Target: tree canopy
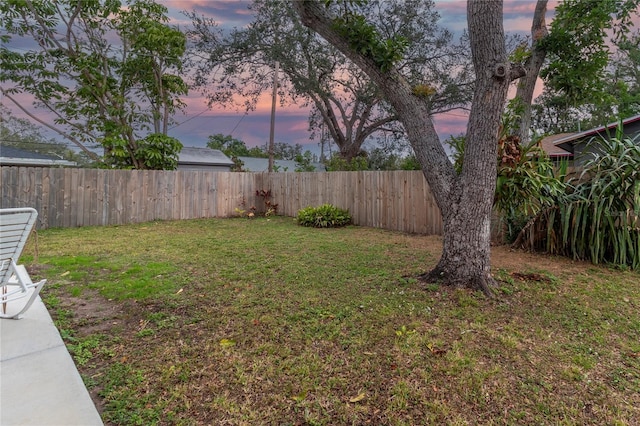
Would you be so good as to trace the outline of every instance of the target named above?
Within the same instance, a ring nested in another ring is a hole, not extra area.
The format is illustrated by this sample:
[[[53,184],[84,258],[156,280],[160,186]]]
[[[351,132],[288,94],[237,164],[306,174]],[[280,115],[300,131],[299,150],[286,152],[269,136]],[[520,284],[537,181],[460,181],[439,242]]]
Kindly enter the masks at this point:
[[[527,71],[527,75],[519,82],[516,96],[521,115],[521,123],[516,133],[525,144],[531,135],[531,115],[533,110],[533,129],[540,133],[575,131],[582,127],[610,122],[614,116],[626,116],[631,110],[627,106],[633,103],[623,79],[616,78],[618,64],[613,56],[611,47],[616,45],[623,50],[628,46],[632,17],[637,16],[638,0],[566,0],[556,6],[553,21],[547,27],[546,18],[548,0],[537,0],[529,42],[518,50],[519,57]],[[534,87],[539,76],[544,82],[544,93],[533,102]]]
[[[617,51],[612,61],[612,65],[613,69],[611,83],[614,89],[613,94],[618,100],[618,112],[621,118],[628,117],[640,113],[640,31],[635,31],[628,38],[617,43]]]
[[[207,19],[190,14],[194,22],[194,50],[207,53],[208,57],[201,65],[197,81],[209,88],[214,87],[211,102],[228,101],[234,93],[253,100],[272,86],[272,65],[277,61],[285,77],[280,89],[285,98],[311,107],[310,126],[313,135],[324,132],[335,142],[342,157],[348,161],[362,154],[363,143],[376,132],[384,132],[393,137],[402,137],[404,132],[391,105],[386,101],[374,82],[343,53],[301,24],[299,18],[288,3],[274,0],[256,0],[250,5],[255,17],[249,26],[225,35]],[[451,33],[437,25],[438,16],[429,0],[413,0],[405,2],[389,2],[373,0],[362,4],[362,14],[376,24],[376,32],[392,40],[400,47],[411,42],[413,48],[402,55],[402,67],[415,84],[417,91],[428,101],[433,114],[465,106],[470,100],[470,65],[463,44],[453,44]]]
[[[207,146],[212,149],[216,149],[221,151],[226,155],[230,157],[249,156],[262,157],[266,158],[263,154],[262,150],[256,148],[253,153],[246,145],[244,141],[232,137],[231,135],[216,134],[208,136]]]
[[[3,95],[34,120],[57,132],[97,160],[91,148],[104,147],[103,163],[108,166],[142,168],[175,168],[181,143],[167,134],[172,115],[183,106],[179,96],[187,95],[187,85],[179,75],[187,40],[182,32],[168,24],[167,8],[151,0],[133,0],[123,5],[119,0],[100,1],[44,0],[30,1],[8,0],[0,3],[0,21],[7,33],[2,36],[5,43],[14,38],[29,40],[31,47],[25,50],[12,50],[4,44],[0,49],[3,65],[0,74]],[[30,95],[34,107],[45,109],[55,117],[55,126],[46,122],[28,105],[22,104],[23,94]]]

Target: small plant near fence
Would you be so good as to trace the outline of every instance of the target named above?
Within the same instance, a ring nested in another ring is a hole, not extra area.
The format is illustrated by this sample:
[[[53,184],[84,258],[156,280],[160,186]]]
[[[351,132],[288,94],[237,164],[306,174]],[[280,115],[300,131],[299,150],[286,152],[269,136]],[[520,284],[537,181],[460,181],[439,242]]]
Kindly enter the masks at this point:
[[[277,213],[278,204],[271,201],[272,194],[270,190],[256,190],[256,196],[263,198],[264,202],[264,216],[269,216],[276,215]]]
[[[321,228],[326,228],[346,226],[351,223],[352,219],[350,214],[347,210],[336,207],[330,204],[325,204],[318,207],[307,207],[299,211],[297,215],[297,221],[299,225],[303,226]]]
[[[253,205],[247,209],[246,206],[246,201],[244,197],[242,199],[241,206],[235,208],[235,214],[240,217],[254,218],[255,216],[260,215],[267,217],[278,214],[277,213],[278,204],[271,201],[272,193],[271,195],[271,190],[256,190],[255,193],[256,197],[262,198],[264,205],[264,209],[259,209],[254,205]]]
[[[236,207],[234,211],[235,211],[235,214],[239,217],[253,217],[255,214],[255,207],[251,207],[247,212],[246,201],[244,196],[242,196],[242,200],[240,204],[240,207]]]

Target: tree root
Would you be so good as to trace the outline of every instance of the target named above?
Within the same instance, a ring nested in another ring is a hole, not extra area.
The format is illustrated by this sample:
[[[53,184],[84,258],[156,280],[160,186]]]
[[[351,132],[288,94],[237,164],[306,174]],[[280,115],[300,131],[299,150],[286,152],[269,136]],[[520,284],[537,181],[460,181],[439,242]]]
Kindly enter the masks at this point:
[[[471,277],[455,277],[448,274],[446,272],[443,268],[437,267],[432,270],[416,276],[418,280],[424,283],[433,283],[461,288],[468,288],[474,290],[481,290],[485,296],[489,298],[494,298],[496,293],[491,289],[497,287],[497,283],[491,275],[487,274],[476,275]]]

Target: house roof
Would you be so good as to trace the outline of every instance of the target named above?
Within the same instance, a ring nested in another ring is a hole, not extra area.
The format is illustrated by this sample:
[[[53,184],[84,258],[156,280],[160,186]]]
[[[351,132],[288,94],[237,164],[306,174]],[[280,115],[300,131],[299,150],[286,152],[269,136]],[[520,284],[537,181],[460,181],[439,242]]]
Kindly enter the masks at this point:
[[[247,157],[242,156],[238,157],[243,163],[243,169],[250,172],[261,172],[268,171],[268,158]],[[297,165],[296,161],[291,160],[286,160],[274,159],[274,167],[280,171],[295,172]],[[320,163],[311,163],[311,166],[314,166],[316,171],[325,171],[325,166]]]
[[[573,142],[608,131],[615,130],[620,122],[613,122],[607,125],[598,127],[581,132],[565,133],[558,134],[545,137],[540,141],[540,145],[545,152],[551,157],[573,157]],[[640,121],[640,114],[622,120],[623,126]]]
[[[555,141],[554,145],[562,148],[560,149],[568,150],[572,149],[572,142],[585,138],[585,137],[594,136],[603,132],[612,130],[617,128],[619,122],[617,121],[608,124],[604,126],[601,126],[581,132],[569,134],[565,137],[559,139]],[[640,121],[640,114],[633,116],[622,120],[622,125],[624,126],[637,121]]]
[[[554,158],[561,157],[570,157],[574,155],[572,153],[555,145],[556,141],[569,137],[575,133],[562,133],[560,134],[547,136],[540,140],[540,145],[542,149],[546,152],[548,156]]]
[[[61,166],[74,167],[78,164],[75,162],[53,157],[48,155],[29,151],[5,145],[0,146],[0,165],[27,166]]]
[[[227,157],[222,151],[209,148],[197,147],[183,147],[179,155],[178,164],[203,165],[212,165],[231,166],[234,164],[232,160]]]

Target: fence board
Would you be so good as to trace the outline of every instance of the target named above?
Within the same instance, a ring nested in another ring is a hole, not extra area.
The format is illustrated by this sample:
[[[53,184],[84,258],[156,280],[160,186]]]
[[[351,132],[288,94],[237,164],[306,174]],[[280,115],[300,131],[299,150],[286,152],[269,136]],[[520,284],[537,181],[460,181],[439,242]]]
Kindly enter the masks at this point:
[[[104,209],[105,211],[105,204],[108,204],[108,193],[105,195],[105,189],[110,183],[106,181],[108,176],[112,174],[106,174],[104,170],[97,170],[93,177],[93,181],[97,190],[92,189],[91,212],[91,225],[97,226],[103,223],[108,224],[105,220]]]
[[[35,198],[39,198],[41,203],[40,208],[41,209],[37,209],[38,213],[38,225],[41,227],[45,227],[49,224],[50,216],[50,202],[49,193],[50,195],[49,179],[47,173],[49,169],[40,169],[41,173],[39,177],[42,179],[42,194],[38,197],[37,193]]]
[[[254,205],[260,213],[265,209],[264,198],[255,195],[257,190],[271,190],[271,201],[278,204],[278,215],[293,216],[304,207],[328,203],[350,210],[355,224],[421,234],[442,234],[442,221],[440,212],[421,172],[415,171],[376,172],[372,171],[316,173],[245,173],[190,171],[143,171],[9,167],[0,167],[1,208],[34,206],[39,212],[38,228],[101,225],[116,225],[151,221],[233,216],[237,207],[248,211]]]

